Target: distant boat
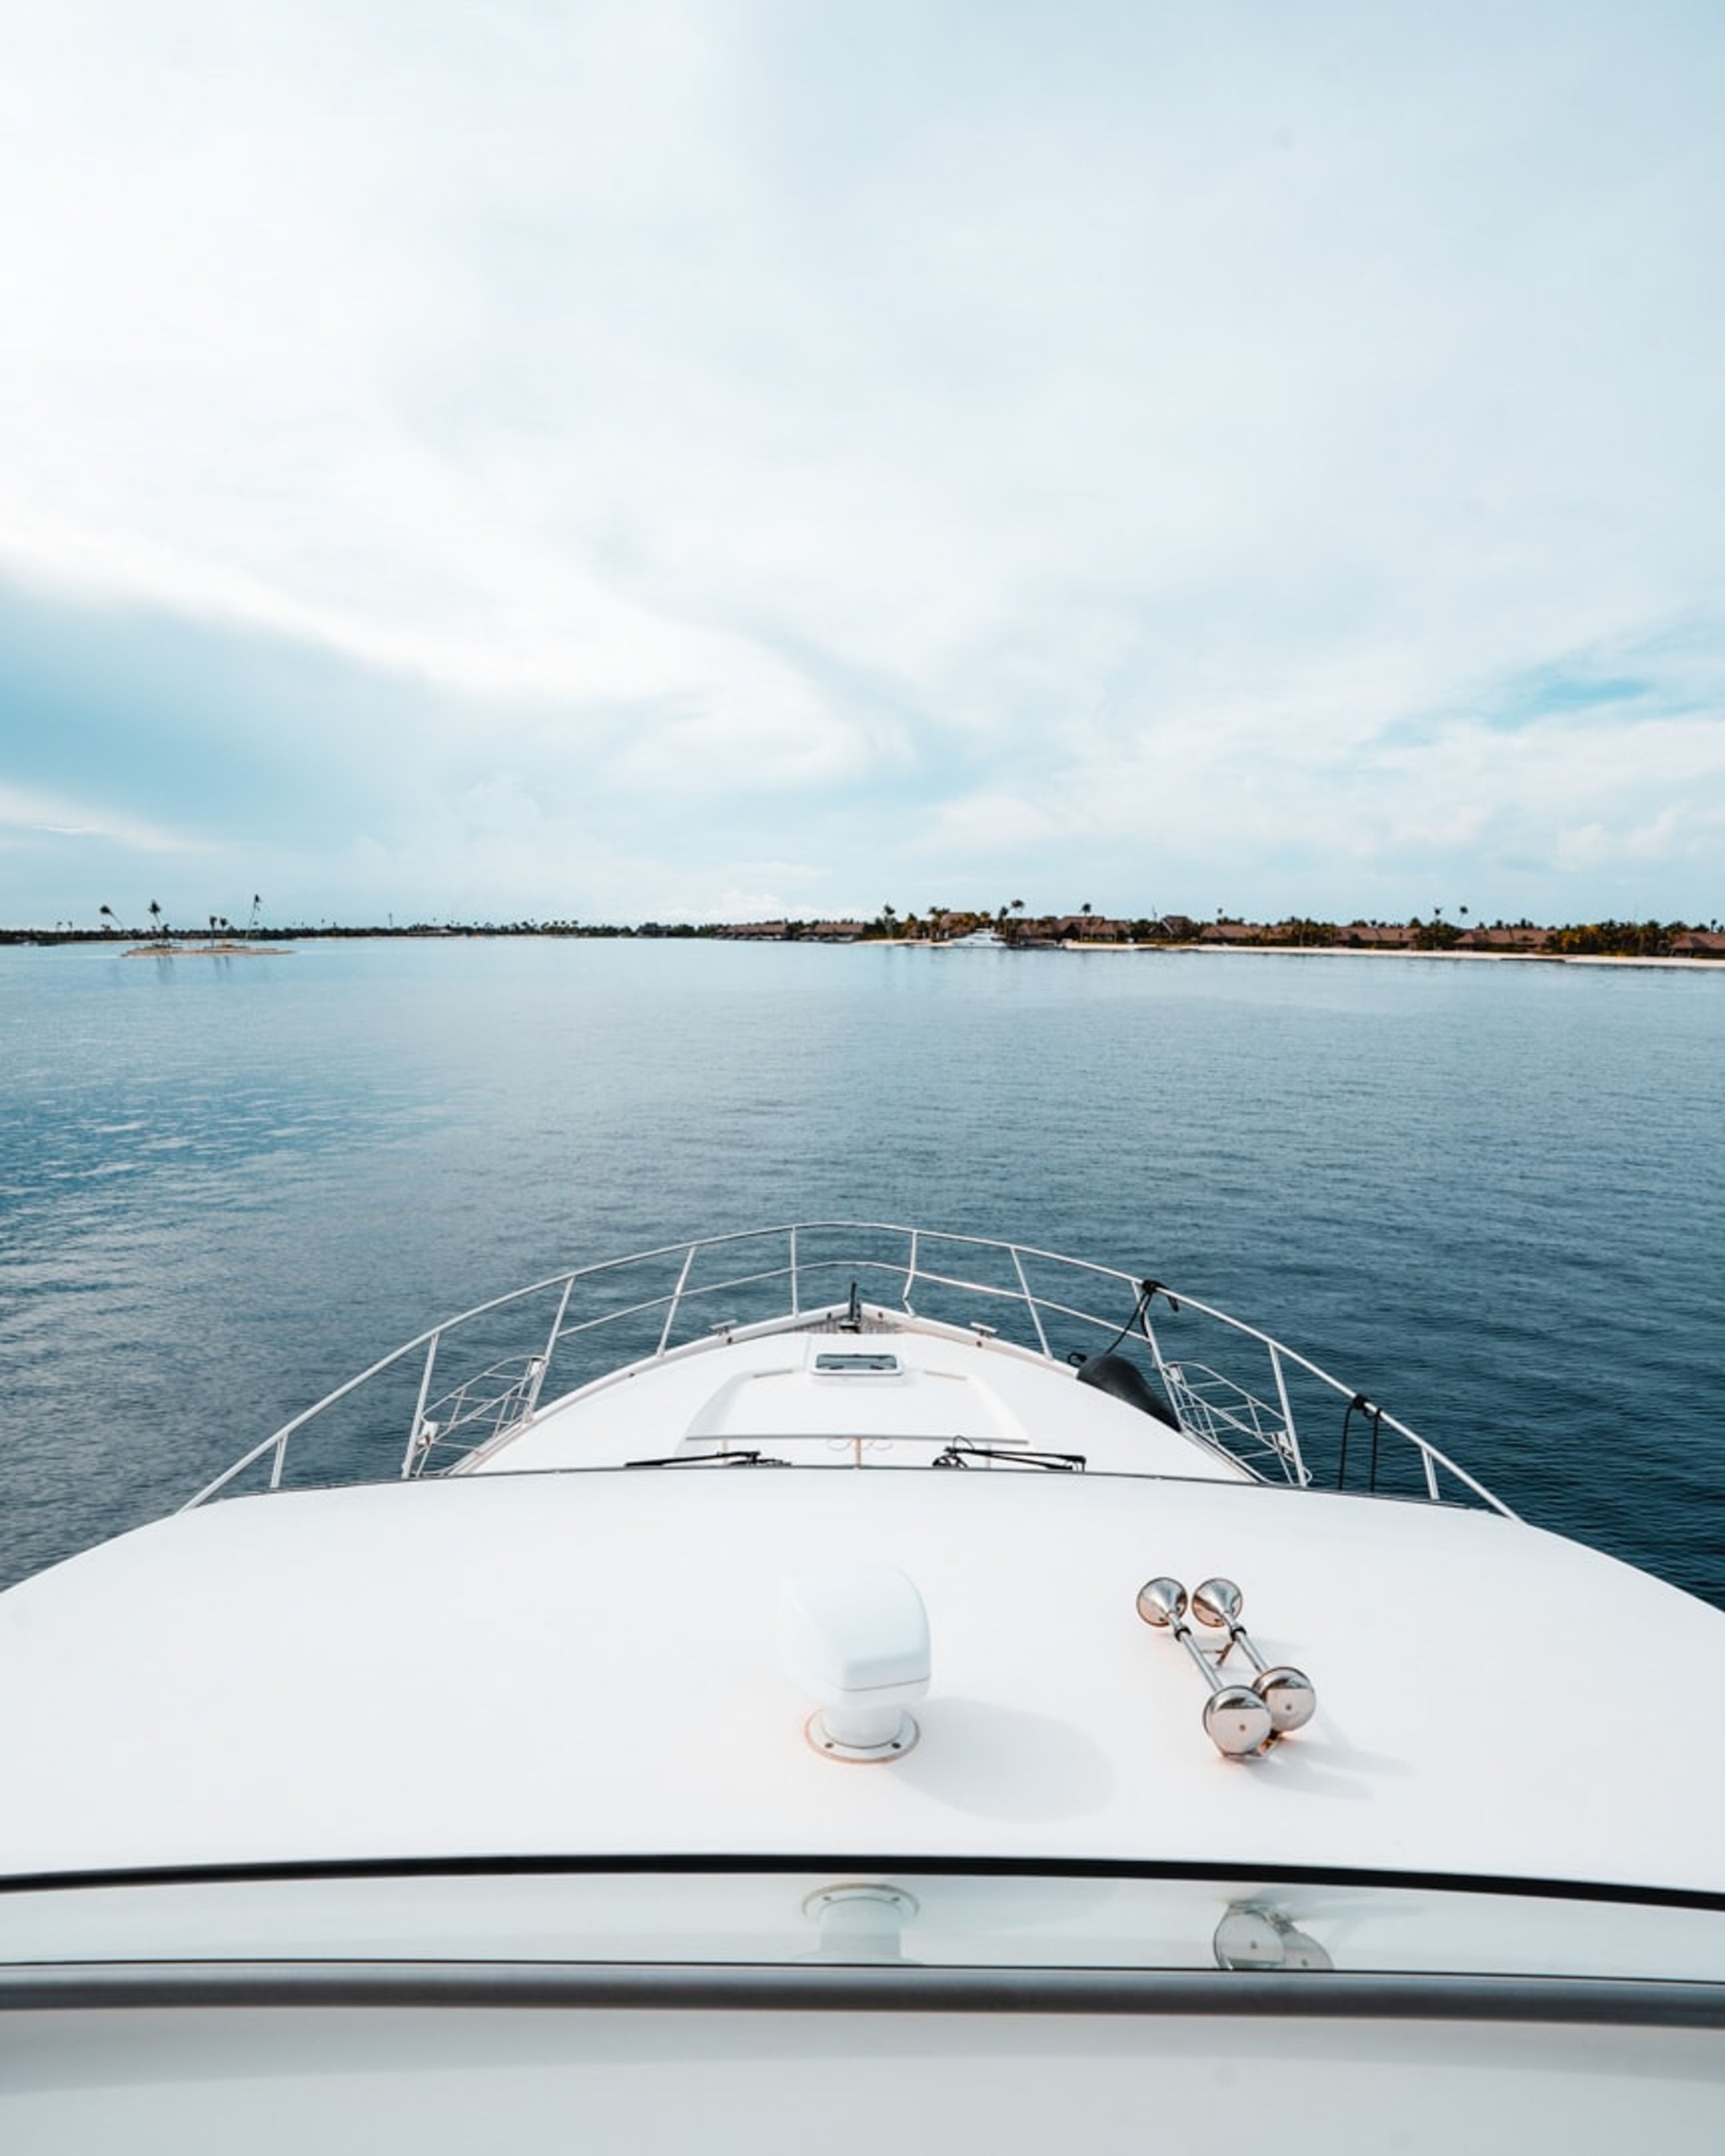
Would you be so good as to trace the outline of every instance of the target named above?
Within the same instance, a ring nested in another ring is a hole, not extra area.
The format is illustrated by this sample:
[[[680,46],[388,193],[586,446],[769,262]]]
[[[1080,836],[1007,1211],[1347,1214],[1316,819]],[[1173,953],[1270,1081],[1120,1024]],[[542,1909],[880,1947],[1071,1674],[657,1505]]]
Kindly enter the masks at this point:
[[[932,947],[949,951],[1004,950],[1010,947],[1004,939],[992,929],[978,930],[942,943],[937,943]]]

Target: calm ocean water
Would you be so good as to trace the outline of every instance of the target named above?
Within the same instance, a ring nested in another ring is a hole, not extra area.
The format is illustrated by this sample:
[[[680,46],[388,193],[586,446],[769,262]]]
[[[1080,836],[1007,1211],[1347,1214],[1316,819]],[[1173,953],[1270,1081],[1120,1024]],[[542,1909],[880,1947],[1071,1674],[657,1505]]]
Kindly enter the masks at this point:
[[[1725,974],[1248,955],[947,955],[702,943],[451,942],[322,945],[254,960],[128,960],[100,950],[0,951],[0,1577],[8,1582],[160,1512],[328,1387],[437,1317],[564,1265],[706,1231],[809,1217],[878,1217],[1009,1236],[1157,1276],[1282,1335],[1421,1430],[1534,1521],[1579,1536],[1725,1604]]]

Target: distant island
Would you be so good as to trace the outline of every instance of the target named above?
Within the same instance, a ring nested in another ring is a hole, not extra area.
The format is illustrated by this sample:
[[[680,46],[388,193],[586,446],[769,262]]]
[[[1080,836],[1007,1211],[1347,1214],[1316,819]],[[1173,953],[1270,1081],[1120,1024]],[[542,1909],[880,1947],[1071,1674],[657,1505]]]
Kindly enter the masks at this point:
[[[1725,934],[1718,923],[1609,921],[1556,926],[1520,921],[1469,923],[1466,907],[1451,921],[1440,910],[1400,922],[1358,919],[1343,923],[1298,916],[1269,923],[1221,916],[1202,920],[1177,913],[1132,918],[1104,916],[1086,906],[1074,913],[1033,916],[1019,900],[992,910],[932,906],[920,912],[886,906],[872,919],[788,919],[734,922],[586,922],[567,919],[337,925],[329,921],[265,927],[254,918],[241,932],[251,947],[320,940],[449,937],[670,938],[733,942],[896,945],[907,948],[940,948],[986,932],[1011,951],[1127,950],[1256,950],[1433,954],[1552,959],[1725,960]],[[117,945],[143,955],[242,955],[229,921],[212,916],[209,932],[174,932],[152,902],[150,928],[127,931],[105,906],[99,925],[0,928],[0,945]]]

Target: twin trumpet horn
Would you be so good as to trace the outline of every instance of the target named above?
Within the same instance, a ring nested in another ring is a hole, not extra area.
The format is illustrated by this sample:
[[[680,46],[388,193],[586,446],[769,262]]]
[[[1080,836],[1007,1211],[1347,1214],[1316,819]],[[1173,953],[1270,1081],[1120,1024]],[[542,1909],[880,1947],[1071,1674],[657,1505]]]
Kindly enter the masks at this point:
[[[1228,1633],[1228,1643],[1214,1658],[1206,1653],[1187,1621],[1188,1596],[1181,1582],[1163,1575],[1146,1583],[1137,1597],[1137,1614],[1148,1625],[1173,1631],[1204,1676],[1210,1693],[1202,1714],[1206,1732],[1224,1756],[1244,1758],[1261,1753],[1281,1736],[1304,1726],[1316,1712],[1316,1690],[1304,1672],[1288,1666],[1266,1664],[1240,1620],[1244,1596],[1236,1584],[1223,1578],[1207,1578],[1191,1594],[1189,1609],[1204,1625]],[[1225,1682],[1219,1666],[1237,1644],[1255,1671],[1249,1685]]]

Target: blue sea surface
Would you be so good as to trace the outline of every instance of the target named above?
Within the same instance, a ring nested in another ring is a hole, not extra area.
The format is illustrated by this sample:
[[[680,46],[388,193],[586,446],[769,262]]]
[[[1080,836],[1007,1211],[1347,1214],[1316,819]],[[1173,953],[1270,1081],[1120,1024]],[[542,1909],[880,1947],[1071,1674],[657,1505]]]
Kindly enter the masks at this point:
[[[559,1268],[706,1232],[825,1216],[903,1220],[1021,1240],[1154,1276],[1283,1337],[1422,1431],[1533,1522],[1579,1537],[1725,1606],[1725,973],[1261,954],[931,954],[870,947],[454,939],[310,943],[258,958],[129,958],[100,947],[0,951],[0,1583],[163,1512],[321,1393],[438,1318]]]

